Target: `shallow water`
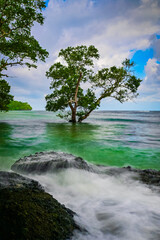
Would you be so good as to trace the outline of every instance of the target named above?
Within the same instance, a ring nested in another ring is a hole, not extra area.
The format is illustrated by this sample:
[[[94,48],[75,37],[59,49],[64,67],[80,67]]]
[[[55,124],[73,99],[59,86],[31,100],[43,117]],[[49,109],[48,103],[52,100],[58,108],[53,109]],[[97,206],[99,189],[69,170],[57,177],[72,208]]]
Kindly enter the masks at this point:
[[[12,164],[21,157],[37,152],[44,151],[62,151],[74,154],[82,157],[86,160],[93,163],[114,166],[122,166],[131,165],[138,168],[151,168],[160,169],[160,112],[95,112],[83,124],[71,124],[58,119],[55,114],[41,111],[34,111],[30,112],[18,112],[0,113],[0,169],[9,169]],[[53,174],[39,175],[29,175],[29,177],[36,179],[44,186],[45,190],[51,194],[59,201],[64,204],[69,208],[76,212],[75,221],[87,231],[82,233],[75,232],[72,240],[160,240],[160,196],[158,191],[154,191],[147,186],[135,180],[136,175],[130,172],[119,175],[110,176],[106,174],[98,174],[77,169],[67,169]]]
[[[56,114],[43,111],[18,111],[16,112],[0,113],[0,168],[7,169],[19,158],[36,152],[49,150],[62,151],[83,157],[87,161],[94,163],[115,166],[122,166],[131,165],[138,168],[147,168],[160,169],[160,112],[94,112],[83,124],[74,124],[68,123],[56,117]]]

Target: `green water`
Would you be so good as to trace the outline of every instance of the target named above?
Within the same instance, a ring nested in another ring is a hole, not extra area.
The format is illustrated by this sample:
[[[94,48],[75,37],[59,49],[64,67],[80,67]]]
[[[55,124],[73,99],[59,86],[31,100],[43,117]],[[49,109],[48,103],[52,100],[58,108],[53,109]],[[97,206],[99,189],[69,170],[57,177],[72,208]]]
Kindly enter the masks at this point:
[[[9,169],[12,164],[17,160],[22,157],[42,151],[62,151],[83,157],[86,160],[93,163],[120,167],[130,165],[134,167],[144,169],[149,168],[156,169],[160,169],[160,112],[94,112],[84,123],[78,124],[71,124],[57,118],[54,113],[39,111],[32,111],[28,112],[16,112],[0,113],[0,169]]]

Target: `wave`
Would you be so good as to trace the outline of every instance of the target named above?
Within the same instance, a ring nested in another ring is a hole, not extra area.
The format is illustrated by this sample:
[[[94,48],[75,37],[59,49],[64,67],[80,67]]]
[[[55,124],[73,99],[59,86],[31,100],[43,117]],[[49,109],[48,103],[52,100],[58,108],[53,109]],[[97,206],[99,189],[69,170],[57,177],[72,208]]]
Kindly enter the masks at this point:
[[[75,220],[77,224],[88,231],[84,233],[75,232],[72,240],[83,240],[81,239],[90,240],[122,240],[126,239],[133,240],[137,239],[146,240],[152,239],[156,240],[160,239],[159,225],[160,217],[160,211],[159,207],[160,202],[160,198],[158,193],[152,191],[147,187],[134,180],[134,176],[130,173],[126,174],[111,176],[89,172],[78,169],[68,169],[54,174],[38,175],[31,176],[41,183],[50,194],[63,204],[72,210],[77,213]]]
[[[137,119],[129,119],[115,118],[98,118],[94,120],[106,121],[113,122],[129,122],[140,123],[144,123],[147,124],[145,123],[154,124],[160,124],[160,122],[154,121],[139,120]]]

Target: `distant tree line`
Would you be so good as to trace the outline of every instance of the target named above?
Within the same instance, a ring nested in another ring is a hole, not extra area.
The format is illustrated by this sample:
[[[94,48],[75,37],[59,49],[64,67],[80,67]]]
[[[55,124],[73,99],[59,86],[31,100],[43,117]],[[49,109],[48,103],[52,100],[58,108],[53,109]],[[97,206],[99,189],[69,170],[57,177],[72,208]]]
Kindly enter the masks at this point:
[[[9,103],[11,104],[8,105],[8,110],[32,110],[32,107],[26,102],[17,101],[13,101]]]

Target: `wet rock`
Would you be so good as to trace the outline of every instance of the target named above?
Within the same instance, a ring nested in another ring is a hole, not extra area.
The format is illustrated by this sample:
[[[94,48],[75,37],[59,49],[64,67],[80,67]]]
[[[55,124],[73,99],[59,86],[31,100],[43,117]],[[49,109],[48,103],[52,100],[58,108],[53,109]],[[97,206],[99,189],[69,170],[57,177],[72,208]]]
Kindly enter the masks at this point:
[[[38,182],[11,172],[0,172],[0,239],[7,240],[58,240],[69,239],[72,235],[74,230],[78,228],[73,219],[73,212],[62,205],[48,193],[46,193]]]
[[[36,181],[26,177],[24,177],[16,173],[12,172],[10,172],[0,171],[0,190],[5,189],[9,189],[13,190],[18,189],[29,189],[33,191],[40,191],[44,192],[44,191],[41,185]]]
[[[120,168],[118,167],[111,167],[101,166],[101,168],[98,164],[99,170],[99,172],[112,176],[119,176],[124,174],[128,174],[129,173],[131,178],[135,180],[135,181],[139,181],[142,183],[152,186],[160,186],[160,172],[159,170],[149,169],[141,170],[143,169],[136,169],[130,166]]]
[[[131,172],[134,172],[138,174],[139,176],[139,180],[144,183],[149,185],[160,186],[160,172],[159,170],[147,169],[143,170],[139,169],[135,169],[129,166],[124,169],[126,169]]]
[[[83,160],[81,157],[77,157],[71,154],[69,154],[61,152],[41,152],[20,159],[13,164],[11,168],[15,172],[27,174],[28,173],[35,174],[33,173],[40,174],[41,174],[49,172],[53,172],[64,169],[69,168],[73,168],[82,169],[88,171],[93,171],[92,165]]]
[[[17,161],[12,165],[11,169],[16,172],[26,174],[42,174],[50,172],[56,172],[64,169],[71,168],[81,169],[83,170],[101,174],[106,174],[111,176],[113,175],[117,176],[120,175],[127,173],[132,173],[134,179],[146,184],[156,186],[160,186],[160,171],[150,169],[144,170],[132,168],[131,166],[120,168],[116,167],[112,167],[100,165],[96,165],[90,164],[85,161],[80,157],[77,157],[71,154],[60,152],[40,152],[20,159]]]
[[[160,172],[159,170],[147,169],[144,170],[140,169],[136,169],[130,166],[120,168],[118,167],[110,167],[102,166],[98,165],[99,173],[106,174],[110,176],[120,176],[126,174],[130,174],[130,177],[136,181],[140,181],[140,182],[151,186],[155,186],[160,187]]]

